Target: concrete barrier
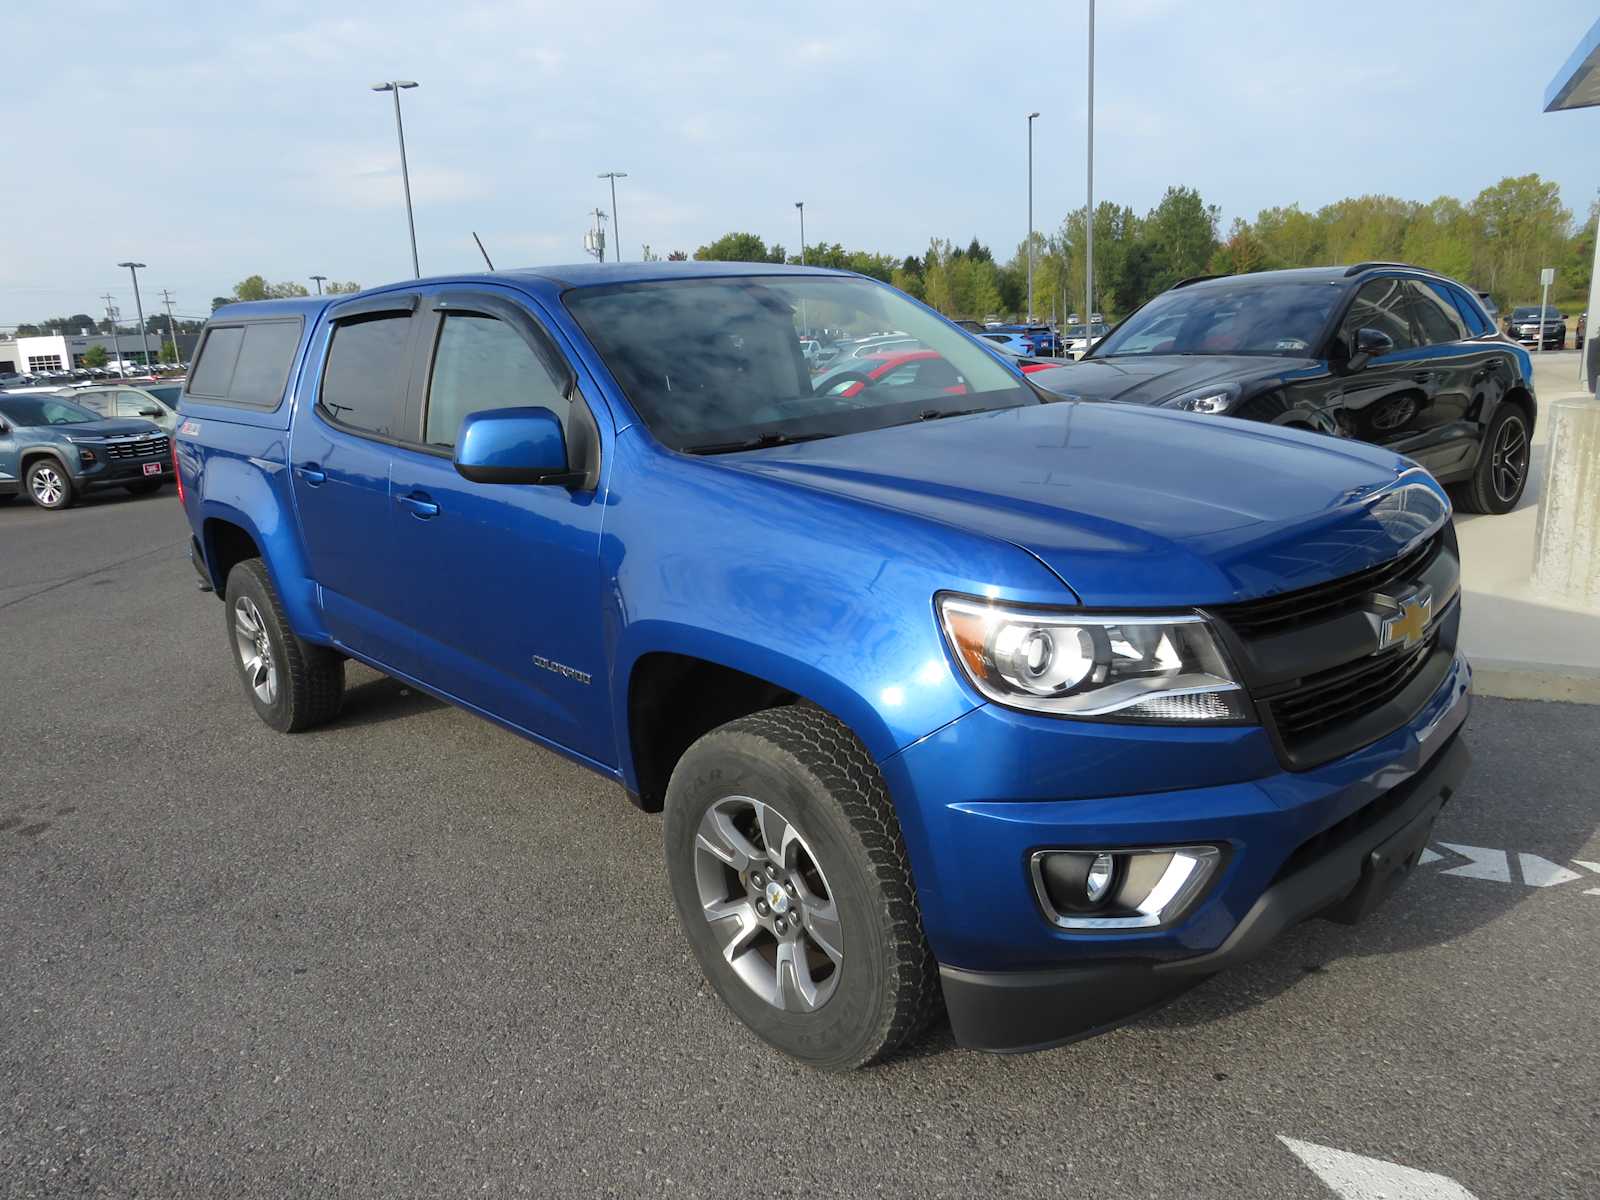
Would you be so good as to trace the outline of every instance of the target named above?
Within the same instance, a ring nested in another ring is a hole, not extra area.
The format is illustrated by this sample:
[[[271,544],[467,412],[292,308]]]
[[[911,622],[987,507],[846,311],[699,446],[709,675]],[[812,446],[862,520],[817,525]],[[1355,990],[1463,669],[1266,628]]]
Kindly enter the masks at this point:
[[[1533,580],[1536,590],[1564,603],[1600,609],[1600,402],[1589,398],[1559,400],[1546,411],[1551,428],[1545,479],[1538,510]]]

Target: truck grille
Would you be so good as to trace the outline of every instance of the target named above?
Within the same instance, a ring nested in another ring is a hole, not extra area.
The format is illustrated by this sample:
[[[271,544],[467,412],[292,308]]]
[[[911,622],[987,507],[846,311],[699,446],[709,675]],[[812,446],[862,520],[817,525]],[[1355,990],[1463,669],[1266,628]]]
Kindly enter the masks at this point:
[[[169,439],[165,436],[152,436],[134,441],[112,442],[107,445],[107,458],[112,459],[129,459],[153,457],[165,457],[169,452]]]
[[[1424,666],[1437,644],[1438,624],[1419,647],[1388,651],[1306,679],[1300,686],[1267,702],[1281,737],[1292,749],[1349,719],[1377,708],[1399,695]]]
[[[1228,605],[1222,611],[1235,631],[1245,637],[1280,633],[1317,622],[1360,604],[1368,594],[1387,590],[1414,579],[1426,571],[1438,554],[1445,538],[1443,530],[1396,559],[1329,582],[1257,600]]]

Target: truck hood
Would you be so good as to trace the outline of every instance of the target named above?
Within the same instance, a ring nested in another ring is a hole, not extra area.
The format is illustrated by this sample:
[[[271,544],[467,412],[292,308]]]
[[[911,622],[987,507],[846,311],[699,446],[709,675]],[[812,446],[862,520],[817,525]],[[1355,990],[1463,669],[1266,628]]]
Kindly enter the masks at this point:
[[[1056,395],[1072,399],[1108,400],[1151,405],[1214,383],[1248,384],[1266,378],[1318,371],[1318,364],[1311,360],[1258,355],[1242,356],[1210,355],[1131,355],[1106,359],[1087,358],[1074,365],[1035,373],[1030,380]]]
[[[1066,401],[926,422],[721,458],[729,469],[830,493],[1009,542],[1036,556],[1088,606],[1181,607],[1255,598],[1319,583],[1389,559],[1443,522],[1450,510],[1441,490],[1419,467],[1377,448],[1254,423],[1168,411]]]
[[[77,437],[120,437],[141,434],[159,434],[163,432],[158,424],[143,418],[108,418],[95,421],[52,427],[54,431]]]

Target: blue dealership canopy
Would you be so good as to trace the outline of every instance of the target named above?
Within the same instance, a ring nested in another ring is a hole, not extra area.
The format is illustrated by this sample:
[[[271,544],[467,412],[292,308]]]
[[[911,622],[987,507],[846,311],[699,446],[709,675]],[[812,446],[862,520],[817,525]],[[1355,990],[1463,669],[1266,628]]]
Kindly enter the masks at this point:
[[[1544,111],[1552,112],[1600,105],[1600,21],[1596,21],[1586,35],[1546,89]]]

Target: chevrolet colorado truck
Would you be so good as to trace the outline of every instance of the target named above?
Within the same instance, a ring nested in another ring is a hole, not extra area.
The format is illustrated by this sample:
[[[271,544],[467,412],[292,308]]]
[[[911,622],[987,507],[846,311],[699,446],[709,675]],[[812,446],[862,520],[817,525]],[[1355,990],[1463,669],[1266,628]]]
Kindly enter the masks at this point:
[[[421,688],[611,778],[643,809],[663,812],[666,873],[684,936],[721,999],[761,1038],[815,1067],[849,1069],[890,1055],[944,1008],[960,1044],[992,1050],[1038,1049],[1104,1030],[1259,952],[1287,927],[1308,917],[1361,918],[1418,859],[1435,817],[1463,779],[1470,671],[1458,648],[1458,558],[1449,500],[1428,472],[1384,449],[1251,422],[1049,396],[975,337],[890,287],[842,271],[693,262],[600,264],[418,280],[355,295],[228,305],[211,316],[183,399],[173,456],[202,586],[222,597],[227,650],[258,717],[286,734],[338,718],[348,658]],[[885,373],[848,392],[814,388],[797,332],[821,323],[850,332],[900,329],[949,365],[944,372]]]

